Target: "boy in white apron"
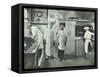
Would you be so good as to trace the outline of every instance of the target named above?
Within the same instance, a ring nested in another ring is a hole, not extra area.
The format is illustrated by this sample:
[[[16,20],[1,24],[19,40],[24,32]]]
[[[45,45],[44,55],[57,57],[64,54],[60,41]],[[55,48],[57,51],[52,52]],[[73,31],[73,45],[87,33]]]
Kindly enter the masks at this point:
[[[64,58],[64,53],[67,40],[67,38],[66,34],[64,30],[64,24],[60,24],[60,30],[59,30],[57,35],[58,37],[58,44],[59,42],[58,49],[58,53],[59,61],[62,61]]]

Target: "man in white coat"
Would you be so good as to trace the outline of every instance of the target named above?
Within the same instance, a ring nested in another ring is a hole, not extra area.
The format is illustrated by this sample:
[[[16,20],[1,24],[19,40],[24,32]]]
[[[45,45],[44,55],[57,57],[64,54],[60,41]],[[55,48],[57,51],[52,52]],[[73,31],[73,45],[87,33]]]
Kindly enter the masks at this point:
[[[40,25],[37,26],[39,27],[34,26],[33,25],[31,29],[34,40],[37,42],[37,47],[38,47],[36,51],[35,50],[36,56],[36,60],[35,58],[36,62],[36,67],[40,67],[42,57],[43,51],[43,33],[41,32]]]
[[[53,54],[52,55],[52,50],[54,38],[54,32],[52,31],[52,27],[54,23],[53,22],[49,22],[48,25],[46,32],[45,30],[44,38],[46,43],[45,48],[46,46],[45,50],[46,54],[46,59],[50,58]]]
[[[89,31],[89,27],[86,27],[84,28],[86,31],[84,35],[85,43],[85,53],[87,58],[88,48],[90,42],[91,47],[92,45],[92,40],[91,42],[92,37],[91,39],[92,35],[93,35],[95,34]]]

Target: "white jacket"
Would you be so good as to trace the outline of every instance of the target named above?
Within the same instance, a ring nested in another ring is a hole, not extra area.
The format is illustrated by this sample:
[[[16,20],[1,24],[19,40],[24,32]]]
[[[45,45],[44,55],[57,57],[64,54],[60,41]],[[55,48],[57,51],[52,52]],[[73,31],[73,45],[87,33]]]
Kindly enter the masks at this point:
[[[36,40],[39,46],[39,49],[43,49],[43,35],[41,31],[36,27],[33,26],[31,30],[32,32],[33,37],[35,40],[35,42]]]

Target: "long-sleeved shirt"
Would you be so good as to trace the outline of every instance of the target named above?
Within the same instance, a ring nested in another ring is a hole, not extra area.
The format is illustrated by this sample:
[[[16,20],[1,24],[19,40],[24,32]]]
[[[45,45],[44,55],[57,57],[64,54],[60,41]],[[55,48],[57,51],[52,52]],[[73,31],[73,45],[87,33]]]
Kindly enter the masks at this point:
[[[84,35],[84,38],[90,40],[92,35],[93,35],[95,34],[89,31],[86,31]]]

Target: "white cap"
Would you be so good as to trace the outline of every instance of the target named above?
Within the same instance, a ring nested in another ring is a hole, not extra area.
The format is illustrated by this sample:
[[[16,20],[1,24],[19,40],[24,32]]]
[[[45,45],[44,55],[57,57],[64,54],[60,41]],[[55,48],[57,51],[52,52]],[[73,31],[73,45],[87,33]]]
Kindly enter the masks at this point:
[[[90,28],[88,27],[84,27],[85,30],[88,30]]]

